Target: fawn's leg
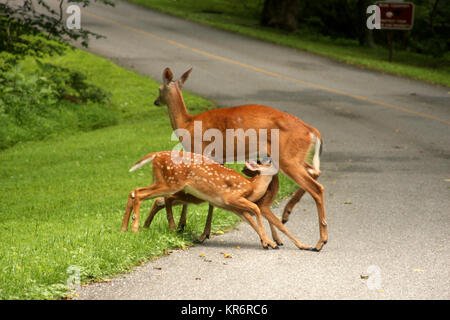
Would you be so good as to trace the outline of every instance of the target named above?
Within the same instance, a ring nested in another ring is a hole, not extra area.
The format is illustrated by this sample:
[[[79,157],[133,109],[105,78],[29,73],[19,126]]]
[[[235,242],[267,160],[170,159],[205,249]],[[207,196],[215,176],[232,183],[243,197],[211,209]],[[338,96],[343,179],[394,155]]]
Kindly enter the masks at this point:
[[[268,249],[268,245],[269,245],[274,249],[278,249],[278,246],[273,242],[268,239],[266,235],[262,233],[260,229],[253,219],[251,215],[247,212],[246,211],[242,211],[240,215],[246,220],[257,233],[259,236],[264,249]],[[266,238],[265,239],[265,240],[262,239]]]
[[[279,218],[274,215],[270,208],[264,207],[265,208],[261,208],[261,214],[267,219],[271,226],[271,227],[276,226],[278,229],[289,237],[299,249],[307,250],[311,250],[312,248],[302,243],[298,240],[291,234],[288,232],[284,225],[280,220]]]
[[[129,195],[133,198],[133,209],[134,213],[132,219],[132,229],[131,227],[132,232],[138,232],[139,224],[139,212],[140,206],[143,200],[149,199],[157,197],[165,196],[169,194],[172,194],[178,191],[165,185],[156,185],[154,184],[149,187],[143,188],[138,188]]]
[[[181,215],[179,221],[177,230],[180,232],[182,232],[184,229],[186,224],[187,212],[187,206],[189,206],[185,203],[184,202],[182,209]]]
[[[278,248],[276,244],[273,241],[269,240],[265,232],[264,228],[262,224],[261,213],[258,206],[254,203],[242,197],[236,197],[236,195],[231,194],[231,195],[224,197],[225,203],[230,206],[238,209],[243,212],[243,215],[245,218],[255,230],[258,234],[260,236],[263,247],[266,248],[269,244],[273,248]],[[257,219],[258,225],[256,225],[248,212],[251,212],[255,214]]]
[[[130,216],[131,212],[133,208],[133,204],[134,200],[133,201],[132,194],[134,192],[131,192],[128,197],[128,199],[125,212],[123,218],[121,231],[126,231],[128,228]]]
[[[209,204],[208,213],[208,215],[206,220],[205,227],[203,233],[197,241],[201,243],[207,238],[209,239],[211,230],[212,217],[213,213],[214,206],[211,204]]]
[[[172,231],[176,231],[176,228],[173,216],[173,209],[172,211],[173,205],[173,201],[170,196],[165,198],[166,210],[166,214],[169,226],[169,227]]]
[[[156,214],[157,213],[166,206],[164,198],[156,198],[154,202],[147,218],[144,224],[144,228],[148,228],[152,222],[153,219]]]
[[[269,222],[270,227],[271,231],[272,238],[278,246],[282,246],[283,244],[280,238],[279,237],[275,227],[273,224]],[[263,215],[264,216],[262,207],[261,209],[260,207],[261,212]]]

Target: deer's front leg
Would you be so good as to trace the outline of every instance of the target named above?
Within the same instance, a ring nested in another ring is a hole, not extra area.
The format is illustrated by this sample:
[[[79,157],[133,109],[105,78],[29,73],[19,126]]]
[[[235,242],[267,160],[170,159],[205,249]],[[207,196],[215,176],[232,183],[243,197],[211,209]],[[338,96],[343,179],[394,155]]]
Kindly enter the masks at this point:
[[[232,194],[224,197],[225,203],[230,206],[236,208],[240,210],[242,215],[245,219],[253,228],[257,232],[260,237],[262,245],[266,250],[270,246],[275,249],[279,248],[274,241],[270,241],[265,232],[264,228],[262,224],[261,213],[259,207],[254,203],[242,197],[238,197],[234,194]],[[256,225],[249,212],[255,213],[257,219],[258,225]]]
[[[279,246],[283,246],[283,243],[279,237],[274,225],[271,223],[269,223],[271,231],[272,238],[276,243]],[[262,213],[262,210],[261,211]]]
[[[208,214],[205,225],[204,231],[203,233],[198,240],[198,242],[202,243],[206,239],[210,237],[211,228],[212,218],[214,206],[211,204],[209,204]]]

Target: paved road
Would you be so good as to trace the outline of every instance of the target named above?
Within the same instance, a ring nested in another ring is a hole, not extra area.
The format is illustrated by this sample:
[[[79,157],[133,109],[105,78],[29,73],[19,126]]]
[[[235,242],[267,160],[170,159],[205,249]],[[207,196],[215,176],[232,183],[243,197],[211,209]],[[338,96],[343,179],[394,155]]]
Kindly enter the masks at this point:
[[[300,251],[284,236],[285,245],[279,250],[262,251],[256,233],[243,223],[234,231],[213,238],[186,251],[178,251],[138,268],[135,272],[117,278],[108,283],[90,285],[79,290],[79,299],[430,299],[449,299],[450,193],[450,95],[447,89],[420,82],[353,67],[303,52],[259,41],[192,23],[119,1],[115,9],[94,4],[82,13],[82,22],[85,27],[105,35],[107,39],[92,42],[88,50],[160,81],[163,68],[169,65],[177,76],[192,66],[194,70],[184,88],[208,98],[223,107],[249,103],[265,104],[292,113],[319,129],[325,140],[320,181],[326,189],[326,205],[329,227],[329,242],[320,253]],[[305,196],[300,205],[296,207],[286,227],[303,242],[314,245],[318,239],[317,212],[311,197]],[[368,280],[360,278],[363,274],[371,275]],[[224,258],[224,253],[230,254],[233,258]],[[274,211],[281,216],[281,208]]]

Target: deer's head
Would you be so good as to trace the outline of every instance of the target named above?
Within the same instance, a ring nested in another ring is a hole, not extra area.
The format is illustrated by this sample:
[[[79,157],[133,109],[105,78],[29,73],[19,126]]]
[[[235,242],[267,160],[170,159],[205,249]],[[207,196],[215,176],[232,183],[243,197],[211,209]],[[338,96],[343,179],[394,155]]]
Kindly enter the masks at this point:
[[[159,94],[157,98],[153,103],[157,106],[162,106],[167,105],[168,97],[169,95],[174,93],[179,90],[181,90],[185,82],[188,78],[193,69],[191,68],[188,70],[177,80],[173,82],[173,74],[168,67],[164,69],[162,76],[163,84],[159,88]]]

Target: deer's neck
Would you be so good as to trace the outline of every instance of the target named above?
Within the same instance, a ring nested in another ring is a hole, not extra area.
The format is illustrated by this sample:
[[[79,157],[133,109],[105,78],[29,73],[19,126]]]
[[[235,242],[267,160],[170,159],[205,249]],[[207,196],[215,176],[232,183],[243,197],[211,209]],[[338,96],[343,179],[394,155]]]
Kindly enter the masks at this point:
[[[251,182],[253,187],[253,192],[251,196],[247,199],[253,202],[258,201],[266,192],[268,187],[272,180],[273,175],[262,175],[260,174],[250,179]]]
[[[168,95],[167,100],[168,110],[171,123],[173,129],[186,128],[191,120],[192,116],[188,113],[181,91],[177,88]]]

